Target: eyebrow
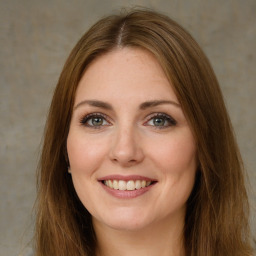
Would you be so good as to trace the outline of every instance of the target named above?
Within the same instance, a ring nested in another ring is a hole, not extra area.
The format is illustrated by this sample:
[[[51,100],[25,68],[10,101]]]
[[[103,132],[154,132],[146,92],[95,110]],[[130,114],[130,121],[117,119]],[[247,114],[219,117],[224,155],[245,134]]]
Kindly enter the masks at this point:
[[[177,107],[181,107],[180,104],[177,103],[173,101],[167,100],[154,100],[152,101],[148,101],[141,104],[140,103],[140,107],[139,108],[143,110],[148,109],[146,108],[154,107],[160,105],[167,104],[171,104]]]
[[[101,108],[109,110],[113,110],[113,107],[108,103],[102,101],[94,100],[85,100],[83,101],[82,101],[75,106],[74,109],[75,110],[79,107],[86,104],[92,106]]]
[[[165,104],[171,104],[177,107],[181,107],[180,104],[177,103],[173,101],[167,100],[155,100],[151,101],[147,101],[140,104],[139,109],[144,110],[153,107]],[[75,106],[74,109],[75,110],[79,107],[83,105],[88,105],[92,106],[109,110],[113,110],[113,108],[111,105],[111,104],[101,101],[97,100],[86,100],[82,101]]]

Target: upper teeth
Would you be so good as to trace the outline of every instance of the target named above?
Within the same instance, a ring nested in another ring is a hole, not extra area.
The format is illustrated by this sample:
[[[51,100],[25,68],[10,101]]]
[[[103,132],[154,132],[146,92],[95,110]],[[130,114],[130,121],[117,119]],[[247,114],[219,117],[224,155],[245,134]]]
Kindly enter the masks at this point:
[[[104,183],[107,186],[116,190],[133,190],[138,189],[136,190],[149,186],[151,183],[151,181],[139,180],[131,180],[127,181],[121,180],[105,180]]]

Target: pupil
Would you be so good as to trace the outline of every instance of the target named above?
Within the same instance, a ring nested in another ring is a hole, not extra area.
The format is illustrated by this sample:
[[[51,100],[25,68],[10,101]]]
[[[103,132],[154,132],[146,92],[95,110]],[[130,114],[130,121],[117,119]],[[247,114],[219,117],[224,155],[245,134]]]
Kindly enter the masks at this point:
[[[98,118],[96,117],[92,119],[92,123],[95,127],[96,126],[102,125],[103,121],[102,118]]]
[[[155,118],[154,121],[154,125],[157,126],[163,126],[165,121],[163,118]]]

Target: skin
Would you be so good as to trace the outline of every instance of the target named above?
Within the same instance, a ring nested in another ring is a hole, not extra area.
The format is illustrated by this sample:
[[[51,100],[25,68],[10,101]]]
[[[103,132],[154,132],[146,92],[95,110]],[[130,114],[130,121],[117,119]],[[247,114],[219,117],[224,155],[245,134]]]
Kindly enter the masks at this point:
[[[121,48],[108,53],[100,57],[90,64],[79,83],[75,98],[74,109],[67,141],[67,147],[73,184],[81,201],[91,214],[98,242],[98,255],[184,255],[182,239],[182,233],[186,208],[186,202],[193,188],[197,166],[195,141],[188,123],[170,83],[166,77],[160,65],[153,55],[145,50],[134,48]],[[100,179],[109,175],[121,175],[125,177],[131,175],[139,175],[157,181],[146,192],[138,196],[130,198],[120,198],[107,192]],[[144,104],[153,101],[165,101],[160,104]],[[156,114],[160,115],[160,126],[157,122]],[[108,104],[96,104],[91,101],[103,102]],[[172,121],[164,117],[170,116]]]

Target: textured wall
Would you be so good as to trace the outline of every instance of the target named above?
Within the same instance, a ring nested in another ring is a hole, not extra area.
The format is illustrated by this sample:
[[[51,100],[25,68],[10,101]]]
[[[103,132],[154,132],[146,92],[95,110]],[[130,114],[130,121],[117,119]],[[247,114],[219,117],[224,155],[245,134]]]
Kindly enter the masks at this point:
[[[71,49],[86,29],[100,17],[124,6],[142,5],[163,11],[187,28],[198,41],[210,59],[220,82],[249,175],[252,186],[250,196],[255,205],[256,167],[255,156],[256,138],[254,130],[256,126],[256,84],[255,58],[256,36],[256,0],[250,0],[165,0],[131,1],[105,0],[57,0],[53,1],[19,0],[0,0],[0,101],[0,178],[0,256],[7,256],[18,255],[23,247],[27,247],[22,255],[31,255],[31,245],[25,245],[32,236],[33,228],[33,220],[32,209],[35,196],[35,173],[46,114],[53,90],[64,62]]]

